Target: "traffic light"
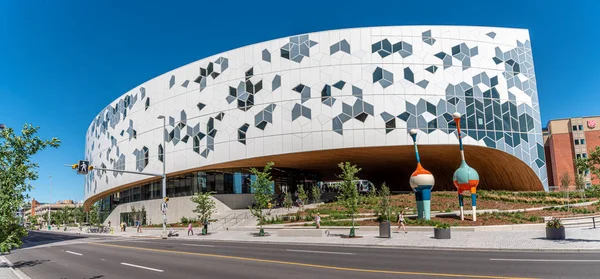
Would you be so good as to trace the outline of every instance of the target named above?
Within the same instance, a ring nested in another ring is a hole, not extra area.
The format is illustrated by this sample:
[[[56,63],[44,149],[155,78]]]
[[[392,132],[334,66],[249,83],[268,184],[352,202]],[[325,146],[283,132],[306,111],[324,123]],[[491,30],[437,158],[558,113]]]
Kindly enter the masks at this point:
[[[74,164],[70,167],[73,167],[71,168],[75,170],[78,169],[78,164]]]
[[[94,167],[93,166],[89,166],[88,170],[91,171],[95,170],[94,169]]]
[[[169,197],[165,197],[164,200],[164,202],[168,202],[169,201]]]
[[[84,175],[88,174],[89,168],[90,166],[89,161],[83,160],[79,160],[78,164],[77,165],[77,173],[80,174],[84,174]]]

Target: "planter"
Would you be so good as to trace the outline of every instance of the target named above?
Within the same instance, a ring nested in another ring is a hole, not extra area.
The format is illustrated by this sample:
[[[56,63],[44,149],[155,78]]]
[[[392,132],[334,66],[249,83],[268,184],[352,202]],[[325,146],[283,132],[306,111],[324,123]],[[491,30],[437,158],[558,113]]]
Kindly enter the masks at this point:
[[[434,228],[434,238],[437,239],[451,239],[451,229],[449,228],[445,229],[439,228]]]
[[[565,231],[565,227],[555,228],[546,227],[546,237],[547,239],[556,240],[564,240],[566,236]]]
[[[379,237],[382,238],[390,238],[391,236],[391,225],[389,221],[383,221],[379,223]]]

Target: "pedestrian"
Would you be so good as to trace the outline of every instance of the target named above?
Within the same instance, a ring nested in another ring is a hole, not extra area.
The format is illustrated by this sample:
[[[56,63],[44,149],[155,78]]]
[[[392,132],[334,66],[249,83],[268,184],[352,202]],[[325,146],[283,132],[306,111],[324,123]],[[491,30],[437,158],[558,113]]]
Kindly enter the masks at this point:
[[[189,222],[188,227],[188,237],[190,234],[190,232],[192,236],[194,235],[192,222]]]
[[[401,211],[398,215],[398,227],[396,231],[398,233],[400,230],[401,227],[406,234],[407,232],[405,225],[404,212],[404,211]]]
[[[127,223],[125,222],[123,222],[123,232],[126,232]]]
[[[108,221],[108,226],[110,229],[111,225],[111,221]]]
[[[316,226],[317,229],[320,229],[320,226],[321,218],[319,213],[318,212],[315,218]]]
[[[137,233],[142,233],[141,225],[141,221],[137,220],[139,221],[136,221],[137,225]]]

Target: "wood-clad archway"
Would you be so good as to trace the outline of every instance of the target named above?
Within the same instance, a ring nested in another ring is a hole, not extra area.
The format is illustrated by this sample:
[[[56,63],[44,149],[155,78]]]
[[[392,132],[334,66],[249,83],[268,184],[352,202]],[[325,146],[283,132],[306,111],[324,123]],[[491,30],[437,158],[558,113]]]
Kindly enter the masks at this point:
[[[336,176],[339,172],[338,162],[349,161],[362,169],[358,176],[362,179],[367,179],[379,185],[385,181],[392,190],[401,191],[410,191],[409,178],[416,167],[416,162],[413,146],[409,146],[391,146],[352,148],[325,150],[275,155],[240,160],[205,166],[169,174],[173,176],[192,171],[210,170],[232,168],[259,167],[264,166],[268,161],[273,161],[276,167],[307,170],[319,174],[325,180],[336,180]],[[534,191],[543,190],[543,185],[533,170],[521,160],[512,155],[499,150],[485,147],[466,145],[465,152],[467,163],[479,172],[480,182],[478,189],[495,190],[526,191]],[[422,165],[434,175],[436,183],[433,190],[455,190],[452,181],[453,174],[460,164],[460,155],[457,145],[420,145],[419,149]],[[153,178],[125,185],[121,185],[110,190],[95,195],[84,202],[86,208],[104,196],[146,183],[157,178]]]

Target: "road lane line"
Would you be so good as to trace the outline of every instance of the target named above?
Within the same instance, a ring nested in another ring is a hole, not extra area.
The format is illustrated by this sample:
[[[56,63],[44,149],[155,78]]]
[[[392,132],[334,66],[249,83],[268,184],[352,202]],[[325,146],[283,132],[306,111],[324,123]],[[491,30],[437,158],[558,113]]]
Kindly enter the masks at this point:
[[[101,243],[88,243],[89,245],[93,245],[126,249],[157,252],[184,255],[190,255],[194,256],[236,260],[275,264],[296,266],[316,268],[344,271],[385,274],[404,275],[415,275],[430,276],[447,277],[470,278],[501,279],[506,279],[510,278],[515,279],[532,279],[534,278],[522,277],[499,276],[479,275],[458,274],[444,273],[422,272],[399,271],[366,269],[354,268],[350,268],[312,264],[274,260],[270,260],[246,257],[230,256],[215,254],[198,253],[148,248]]]
[[[76,255],[81,256],[83,255],[80,253],[78,253],[70,251],[69,252],[68,250],[64,252],[68,253]]]
[[[356,255],[356,253],[339,252],[321,251],[303,250],[297,250],[287,249],[284,251],[293,252],[309,253],[324,254],[329,254],[346,255]]]
[[[154,244],[158,242],[145,241],[139,240],[141,241],[127,241],[130,243],[147,243]]]
[[[204,247],[215,247],[214,245],[210,245],[198,244],[183,244],[181,245],[189,246]]]
[[[133,267],[149,270],[157,272],[164,272],[164,270],[156,269],[148,267],[138,265],[127,263],[120,263],[123,265]]]
[[[600,260],[579,260],[559,259],[511,259],[493,258],[488,259],[491,261],[505,261],[524,262],[600,262]]]

